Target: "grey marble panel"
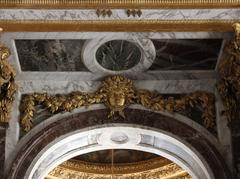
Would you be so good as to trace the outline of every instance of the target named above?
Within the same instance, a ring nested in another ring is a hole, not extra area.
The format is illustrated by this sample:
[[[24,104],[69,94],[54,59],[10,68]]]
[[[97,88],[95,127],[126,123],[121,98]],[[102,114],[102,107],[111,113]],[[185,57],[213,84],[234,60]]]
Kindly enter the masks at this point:
[[[216,79],[206,79],[204,80],[140,80],[133,82],[137,89],[145,89],[153,91],[155,90],[162,94],[171,93],[177,94],[184,93],[190,93],[196,91],[201,91],[214,92],[216,83]],[[38,92],[47,92],[50,94],[65,94],[74,91],[90,92],[94,92],[98,89],[102,82],[96,81],[54,81],[38,80],[36,81],[18,81],[17,83],[19,87],[19,91],[23,94]]]
[[[152,40],[155,46],[157,55],[155,60],[153,64],[149,70],[214,70],[218,59],[219,53],[221,49],[222,39],[190,39],[180,39],[176,40],[172,39],[165,40],[161,39],[157,40]]]
[[[111,37],[110,40],[102,42],[95,50],[87,48],[85,40],[16,40],[15,42],[22,71],[87,71],[88,66],[84,66],[83,60],[88,62],[92,56],[96,59],[91,65],[96,65],[92,68],[96,69],[100,65],[104,69],[112,71],[120,71],[122,72],[131,69],[139,64],[143,54],[147,53],[147,47],[145,47],[140,50],[140,46],[130,41],[124,40],[111,40]],[[221,39],[167,39],[154,39],[152,41],[155,47],[157,55],[155,59],[153,65],[149,68],[150,72],[152,70],[214,70],[216,65],[221,47],[222,41]],[[86,54],[84,53],[87,49],[87,59],[82,59],[84,54],[84,58],[86,58]],[[136,39],[141,40],[141,36]],[[134,71],[135,73],[142,70]],[[96,40],[96,44],[100,43]]]
[[[120,39],[140,38],[159,39],[215,39],[219,38],[224,39],[232,39],[233,35],[233,33],[229,32],[3,32],[1,35],[1,41],[7,44],[10,40],[19,39],[23,39],[27,40],[32,39],[32,40],[41,39],[63,39],[67,40],[72,39],[84,39],[107,38],[105,37]]]
[[[81,58],[82,47],[85,41],[83,40],[16,40],[15,42],[22,71],[88,71],[83,64]]]
[[[0,178],[2,178],[4,173],[4,169],[5,157],[5,143],[6,137],[5,139],[6,133],[6,125],[4,124],[0,124]]]
[[[130,79],[135,80],[188,80],[213,79],[217,79],[217,75],[215,71],[196,71],[198,70],[192,71],[175,71],[171,70],[173,71],[148,71],[144,73],[138,74],[140,73],[134,73],[126,75],[123,75]],[[63,81],[97,81],[101,80],[102,81],[107,75],[102,75],[95,74],[88,72],[23,72],[16,77],[16,81],[35,81],[39,80],[48,81],[46,80],[62,82]]]

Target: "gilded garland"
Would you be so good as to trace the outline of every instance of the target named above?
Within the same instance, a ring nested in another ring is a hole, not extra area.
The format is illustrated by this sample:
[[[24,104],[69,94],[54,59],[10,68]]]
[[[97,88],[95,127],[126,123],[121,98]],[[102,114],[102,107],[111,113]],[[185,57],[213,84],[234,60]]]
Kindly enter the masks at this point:
[[[0,122],[4,122],[5,123],[9,122],[12,105],[13,101],[14,101],[14,97],[16,90],[16,85],[14,81],[15,73],[14,69],[13,68],[8,62],[8,58],[10,55],[10,50],[7,48],[1,45],[0,46]]]
[[[37,93],[31,94],[24,96],[20,108],[22,115],[20,121],[22,126],[25,131],[29,131],[33,126],[33,119],[35,107],[37,105],[41,105],[52,113],[65,112],[69,112],[77,108],[84,106],[86,107],[93,104],[104,104],[110,109],[110,113],[108,117],[110,118],[116,113],[125,118],[124,109],[128,107],[131,104],[139,104],[145,107],[154,111],[182,112],[192,108],[200,108],[202,113],[201,117],[206,128],[214,128],[215,123],[214,108],[214,95],[204,92],[197,92],[183,96],[179,98],[169,97],[165,97],[158,93],[152,92],[145,90],[137,90],[135,89],[132,81],[122,76],[112,76],[104,80],[101,86],[95,93],[91,93],[73,92],[67,95],[57,95],[51,96],[46,93]]]
[[[222,97],[225,108],[224,114],[227,116],[229,122],[233,121],[234,120],[239,119],[240,115],[239,109],[240,107],[240,54],[240,24],[238,23],[237,23],[233,25],[235,32],[235,37],[225,48],[225,55],[221,62],[219,66],[219,75],[221,79],[220,79],[217,87],[221,96]]]

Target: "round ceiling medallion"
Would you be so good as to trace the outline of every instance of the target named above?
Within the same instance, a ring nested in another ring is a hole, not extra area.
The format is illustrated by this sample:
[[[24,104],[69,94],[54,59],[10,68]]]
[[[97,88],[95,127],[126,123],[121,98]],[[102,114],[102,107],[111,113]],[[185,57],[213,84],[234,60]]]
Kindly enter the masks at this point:
[[[125,133],[121,132],[116,132],[112,134],[110,138],[111,140],[112,141],[118,144],[122,144],[127,142],[128,141],[128,137]]]
[[[139,63],[141,59],[141,51],[139,47],[134,43],[126,40],[113,40],[105,43],[101,45],[98,49],[96,53],[96,59],[99,64],[104,68],[108,70],[117,71],[129,70]]]
[[[139,144],[141,140],[141,135],[135,131],[129,128],[115,127],[116,128],[108,129],[104,130],[104,132],[98,136],[97,140],[100,145],[106,145],[114,147],[120,147],[132,145]]]
[[[107,37],[103,39],[95,39],[86,41],[86,42],[83,48],[82,55],[83,63],[91,72],[101,74],[113,74],[134,73],[141,72],[147,70],[152,64],[156,56],[156,51],[153,42],[149,39],[128,39],[124,36],[119,36],[115,38],[111,37]]]

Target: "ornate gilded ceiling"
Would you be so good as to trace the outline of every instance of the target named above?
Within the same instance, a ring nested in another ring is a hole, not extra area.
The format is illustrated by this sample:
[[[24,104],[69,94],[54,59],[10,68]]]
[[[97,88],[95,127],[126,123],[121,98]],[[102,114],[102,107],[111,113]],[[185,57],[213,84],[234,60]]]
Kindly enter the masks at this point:
[[[15,156],[24,144],[41,129],[60,121],[64,117],[88,111],[108,108],[103,118],[86,119],[91,125],[110,123],[115,123],[115,119],[120,120],[127,123],[129,109],[139,109],[166,116],[175,122],[183,124],[191,128],[193,132],[190,136],[166,122],[157,121],[154,125],[161,125],[170,131],[179,132],[181,140],[187,143],[192,140],[198,145],[198,138],[204,136],[210,147],[215,147],[217,152],[223,157],[230,169],[237,163],[232,160],[232,151],[238,151],[239,147],[232,146],[230,127],[239,125],[235,122],[239,117],[239,54],[239,25],[231,26],[240,20],[239,0],[103,0],[43,0],[0,0],[0,33],[0,122],[9,123],[9,127],[6,138],[6,152],[7,170],[10,169]],[[115,159],[116,165],[111,167],[111,158],[108,151],[79,156],[58,166],[49,174],[48,178],[111,178],[114,170],[115,178],[161,178],[165,179],[176,178],[191,178],[186,171],[170,161],[149,153],[116,150]],[[117,144],[127,143],[129,138],[120,138],[114,136],[110,139]],[[151,126],[147,115],[146,122],[140,123],[142,117],[134,119],[136,125]],[[104,138],[96,137],[96,142],[106,142],[107,133]],[[205,147],[199,152],[205,157]],[[240,137],[235,137],[232,141],[237,141]],[[147,137],[146,143],[152,142]],[[235,29],[235,38],[232,37]],[[67,129],[63,126],[61,130]],[[135,134],[130,137],[134,138]]]
[[[142,162],[135,163],[121,164],[115,164],[112,168],[112,164],[93,164],[74,160],[70,160],[63,163],[50,172],[46,178],[47,179],[63,179],[67,178],[72,179],[78,179],[82,178],[87,179],[114,179],[112,178],[119,179],[129,179],[127,178],[135,179],[144,178],[175,179],[193,179],[187,172],[177,165],[169,161],[162,159],[155,158],[155,159],[150,160]]]
[[[176,164],[164,158],[157,155],[145,152],[136,151],[132,150],[118,150],[104,150],[90,153],[78,156],[74,158],[63,163],[51,171],[45,179],[63,179],[67,178],[72,179],[78,179],[82,178],[86,179],[90,178],[99,179],[113,179],[111,178],[120,179],[126,179],[130,177],[134,179],[145,178],[178,179],[182,178],[187,179],[193,178],[184,170]]]

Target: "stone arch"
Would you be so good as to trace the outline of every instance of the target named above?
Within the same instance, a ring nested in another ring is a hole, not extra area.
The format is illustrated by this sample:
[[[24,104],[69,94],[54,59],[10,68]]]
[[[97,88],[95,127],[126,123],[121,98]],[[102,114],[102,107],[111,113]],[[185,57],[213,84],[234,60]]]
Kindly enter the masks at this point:
[[[91,143],[92,147],[96,144],[95,148],[87,148],[93,151],[107,149],[106,145],[93,139],[88,135],[103,135],[100,131],[116,131],[116,127],[120,128],[125,132],[127,136],[130,136],[127,131],[133,131],[132,134],[146,135],[144,137],[134,137],[139,140],[133,141],[127,145],[121,144],[110,144],[109,147],[116,148],[126,148],[147,151],[162,155],[178,164],[185,169],[196,178],[205,179],[203,178],[216,179],[230,179],[228,168],[221,162],[222,158],[212,144],[208,140],[208,139],[189,126],[174,119],[160,114],[149,111],[136,109],[126,109],[126,120],[116,116],[112,119],[107,119],[108,110],[103,109],[74,114],[70,117],[64,118],[50,124],[32,136],[30,140],[20,149],[6,178],[12,179],[19,178],[27,178],[35,179],[43,177],[44,173],[51,169],[58,164],[76,155],[83,153],[90,152],[85,150],[89,144],[89,140],[96,143]],[[73,142],[79,143],[82,138],[81,144],[85,144],[85,147],[78,146],[77,148],[65,147],[69,144],[73,144]],[[59,149],[61,156],[51,155],[51,151]],[[60,151],[61,147],[69,149],[65,151]],[[87,136],[87,140],[83,140]],[[55,160],[48,160],[51,158]]]

